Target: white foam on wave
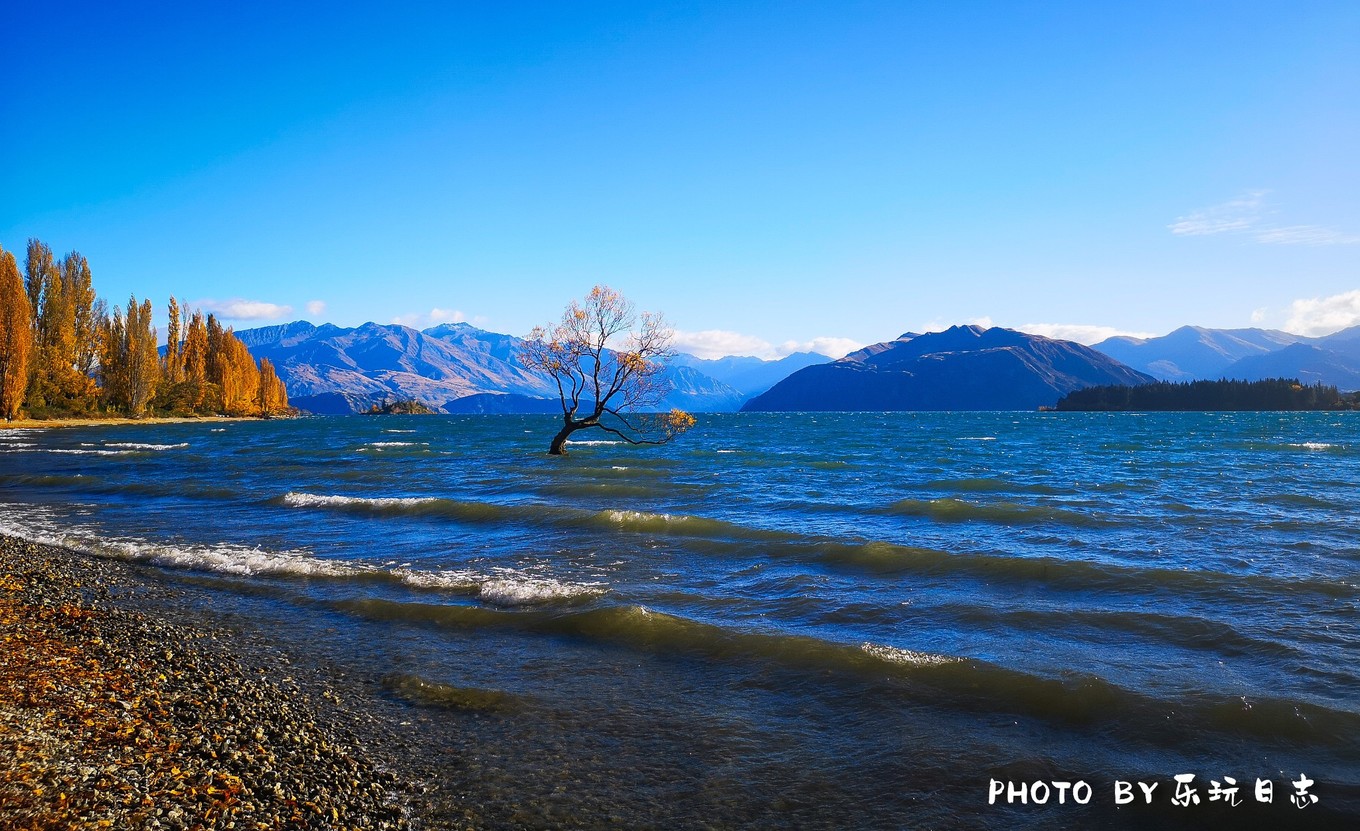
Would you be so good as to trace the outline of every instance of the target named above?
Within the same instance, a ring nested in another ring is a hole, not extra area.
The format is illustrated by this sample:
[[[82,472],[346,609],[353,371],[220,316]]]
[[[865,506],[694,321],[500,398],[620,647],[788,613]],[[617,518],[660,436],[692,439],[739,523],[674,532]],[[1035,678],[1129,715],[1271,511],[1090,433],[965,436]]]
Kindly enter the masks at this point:
[[[683,515],[676,516],[668,514],[629,510],[612,509],[603,512],[604,516],[611,521],[620,524],[649,521],[674,522],[684,521],[689,518]]]
[[[577,600],[598,596],[606,591],[607,587],[597,583],[576,583],[560,581],[556,579],[525,576],[491,578],[482,582],[479,587],[479,598],[491,604],[508,607],[530,605],[556,601]]]
[[[226,428],[222,428],[218,427],[220,428],[214,428],[210,429],[210,432],[217,433],[226,431]]]
[[[728,454],[739,453],[739,450],[731,449],[718,449],[715,453],[722,454]]]
[[[0,504],[0,533],[36,543],[73,549],[96,556],[186,570],[205,571],[241,577],[270,576],[344,579],[389,574],[412,588],[477,595],[482,601],[499,606],[510,607],[593,598],[609,591],[606,584],[568,581],[523,573],[512,569],[495,569],[493,574],[467,570],[426,571],[411,568],[408,562],[394,568],[365,563],[323,559],[306,550],[271,550],[234,543],[167,543],[129,537],[109,536],[95,528],[72,523],[69,518],[59,518],[39,506]],[[324,499],[347,499],[342,497],[313,497]]]
[[[413,429],[386,429],[382,432],[389,433],[404,434],[417,432]]]
[[[585,446],[616,445],[623,444],[623,442],[615,440],[570,440],[567,443],[572,445]]]
[[[1339,445],[1329,443],[1309,441],[1311,442],[1292,443],[1288,446],[1312,450],[1322,450],[1335,448]]]
[[[996,441],[996,436],[965,436],[959,438],[959,440],[966,441]]]
[[[485,580],[484,576],[471,571],[461,570],[426,571],[412,569],[410,563],[404,563],[390,571],[404,583],[415,588],[430,590],[449,590],[466,592],[478,588],[479,578]]]
[[[283,503],[291,507],[329,507],[351,505],[390,506],[400,506],[407,507],[439,501],[436,497],[358,497],[338,495],[321,495],[298,492],[288,492],[282,499]]]
[[[189,446],[187,442],[172,444],[140,443],[136,442],[114,442],[112,443],[106,443],[104,447],[159,451],[188,447]]]
[[[4,441],[0,443],[0,448],[14,448],[12,449],[37,447],[36,443],[32,442],[12,441]]]
[[[69,454],[73,455],[82,454],[110,456],[122,456],[135,454],[138,451],[131,449],[122,449],[118,450],[100,449],[62,448],[46,448],[29,452],[45,452],[55,454]]]
[[[385,448],[394,447],[428,446],[428,442],[394,441],[376,441],[366,444],[365,447],[375,448],[381,450]]]
[[[897,663],[921,666],[933,666],[961,662],[961,658],[931,653],[926,653],[895,647],[866,642],[861,645],[860,649],[866,653],[881,660]]]
[[[7,511],[0,515],[0,532],[36,543],[70,548],[100,557],[146,563],[173,568],[209,571],[240,576],[267,575],[344,577],[365,572],[365,568],[353,564],[319,559],[309,552],[297,550],[273,551],[231,543],[203,544],[156,542],[129,537],[111,537],[102,535],[89,528],[63,521],[61,527],[54,521],[44,522],[32,506],[16,506],[22,513],[23,521],[14,521]]]

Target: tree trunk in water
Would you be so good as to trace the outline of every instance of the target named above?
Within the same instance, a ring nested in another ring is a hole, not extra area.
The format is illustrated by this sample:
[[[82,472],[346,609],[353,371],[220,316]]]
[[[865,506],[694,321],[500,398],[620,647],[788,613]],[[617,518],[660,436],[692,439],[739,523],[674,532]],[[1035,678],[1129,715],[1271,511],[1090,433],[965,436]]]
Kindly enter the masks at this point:
[[[565,455],[566,451],[565,446],[569,435],[577,429],[569,420],[557,435],[553,438],[549,451],[550,455]]]

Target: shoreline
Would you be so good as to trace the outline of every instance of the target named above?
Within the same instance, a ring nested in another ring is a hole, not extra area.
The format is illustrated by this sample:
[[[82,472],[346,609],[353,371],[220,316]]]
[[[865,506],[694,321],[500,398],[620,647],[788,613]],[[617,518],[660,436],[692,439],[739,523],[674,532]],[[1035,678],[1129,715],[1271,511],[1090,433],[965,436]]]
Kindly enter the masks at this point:
[[[151,417],[138,419],[111,417],[38,420],[32,419],[18,419],[11,421],[0,420],[0,429],[47,429],[100,426],[147,425],[188,423],[208,423],[274,420],[248,416],[226,416],[176,417]]]
[[[406,829],[438,826],[421,794],[428,792],[428,773],[417,769],[387,712],[358,686],[341,683],[293,652],[256,647],[259,633],[223,628],[209,609],[136,564],[105,560],[67,549],[0,535],[0,786],[0,826],[19,828],[323,828]]]

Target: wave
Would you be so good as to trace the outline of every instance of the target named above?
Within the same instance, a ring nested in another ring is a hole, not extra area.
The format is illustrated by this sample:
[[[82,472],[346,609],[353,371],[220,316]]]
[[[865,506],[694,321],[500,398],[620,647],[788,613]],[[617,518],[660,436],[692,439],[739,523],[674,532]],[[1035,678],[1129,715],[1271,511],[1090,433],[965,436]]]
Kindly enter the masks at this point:
[[[375,514],[421,516],[441,516],[465,522],[517,522],[692,537],[776,541],[799,539],[797,534],[762,529],[694,515],[660,513],[622,509],[608,509],[597,511],[552,505],[530,504],[502,504],[453,500],[439,497],[361,497],[290,492],[273,501],[286,507],[332,509]]]
[[[395,447],[428,446],[428,442],[396,441],[374,441],[366,444],[365,447],[374,447],[378,448]]]
[[[575,582],[499,568],[488,575],[472,571],[422,571],[403,566],[389,569],[369,563],[325,559],[305,550],[272,550],[229,543],[204,544],[155,542],[142,539],[104,536],[80,526],[56,530],[56,523],[33,523],[34,516],[25,515],[22,522],[0,512],[0,533],[37,543],[58,546],[105,558],[146,563],[163,567],[243,577],[263,576],[394,582],[415,589],[473,596],[493,606],[510,607],[585,602],[609,592],[607,584],[596,582]]]
[[[875,540],[849,540],[755,527],[695,515],[612,509],[593,512],[583,509],[537,504],[504,505],[481,502],[463,502],[435,497],[350,497],[291,492],[272,502],[290,507],[348,511],[380,515],[446,518],[469,523],[509,523],[618,531],[687,538],[686,547],[711,556],[750,557],[753,542],[768,556],[798,562],[814,562],[877,573],[969,574],[987,580],[1022,580],[1123,594],[1155,592],[1220,596],[1224,590],[1257,592],[1273,598],[1315,594],[1333,597],[1355,597],[1360,589],[1344,580],[1287,578],[1270,575],[1153,567],[1054,557],[1030,557],[970,552],[955,552]],[[1073,513],[1084,524],[1102,524],[1106,520]]]
[[[108,442],[103,446],[113,448],[123,448],[127,449],[159,451],[182,448],[190,446],[187,442],[172,444],[140,443],[136,442]]]
[[[1023,492],[1050,495],[1073,493],[1071,489],[1060,489],[1048,485],[1020,483],[989,477],[966,477],[966,478],[930,480],[913,487],[923,490],[954,491],[977,493],[988,493]]]
[[[567,444],[581,446],[619,445],[625,443],[617,440],[568,440]]]
[[[332,608],[363,618],[470,630],[499,629],[559,637],[565,636],[666,657],[691,656],[749,667],[758,662],[793,670],[810,683],[825,683],[830,675],[884,684],[921,703],[976,711],[1016,713],[1074,725],[1106,725],[1145,740],[1149,724],[1172,728],[1164,732],[1168,744],[1180,743],[1185,730],[1209,725],[1226,733],[1310,741],[1334,745],[1355,745],[1360,731],[1360,714],[1301,701],[1262,699],[1246,702],[1233,695],[1201,690],[1163,697],[1136,692],[1087,673],[1064,673],[1056,678],[1004,667],[982,660],[870,642],[847,644],[805,635],[759,631],[702,622],[634,605],[605,606],[577,611],[507,611],[475,606],[405,603],[376,599],[334,601]]]
[[[929,518],[945,522],[981,521],[1005,524],[1025,524],[1055,523],[1083,527],[1101,527],[1120,524],[1107,518],[1056,507],[1029,505],[1011,502],[976,503],[953,498],[941,498],[928,500],[910,499],[900,500],[883,509],[886,513]]]
[[[412,674],[394,674],[382,678],[383,686],[399,697],[418,704],[476,712],[501,712],[518,708],[523,704],[520,697],[502,691],[462,687],[428,680]]]

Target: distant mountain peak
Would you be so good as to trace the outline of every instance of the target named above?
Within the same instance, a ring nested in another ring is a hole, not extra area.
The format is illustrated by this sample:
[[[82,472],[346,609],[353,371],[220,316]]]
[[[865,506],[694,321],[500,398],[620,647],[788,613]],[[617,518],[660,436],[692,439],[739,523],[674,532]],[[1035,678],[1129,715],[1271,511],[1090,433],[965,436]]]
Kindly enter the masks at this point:
[[[1081,344],[1038,336],[1000,327],[987,328],[970,324],[898,340],[873,344],[838,361],[804,368],[747,403],[742,411],[1030,410],[1054,403],[1066,393],[1086,386],[1145,383],[1153,379]]]

